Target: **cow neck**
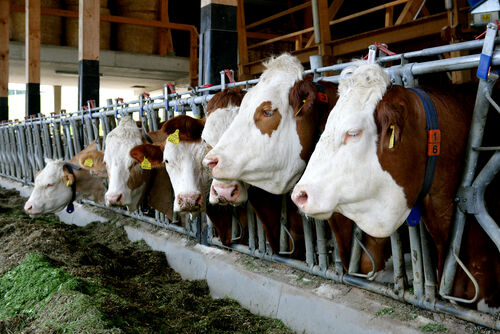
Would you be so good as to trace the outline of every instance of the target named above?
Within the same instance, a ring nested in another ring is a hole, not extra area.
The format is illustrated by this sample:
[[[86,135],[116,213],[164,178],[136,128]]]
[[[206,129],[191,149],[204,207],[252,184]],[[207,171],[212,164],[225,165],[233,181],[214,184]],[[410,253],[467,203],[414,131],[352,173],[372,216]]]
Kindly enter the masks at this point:
[[[75,201],[76,197],[76,177],[73,170],[79,170],[81,167],[75,165],[68,162],[64,165],[68,170],[68,171],[72,176],[73,174],[73,181],[71,187],[72,194],[71,199],[66,209],[66,212],[70,214],[74,212],[74,206],[73,202]]]
[[[421,203],[424,197],[428,194],[433,182],[437,163],[437,160],[440,153],[440,132],[438,124],[438,118],[435,106],[428,94],[422,90],[417,88],[408,88],[416,93],[422,102],[425,110],[427,137],[427,159],[423,184],[415,205],[412,209],[407,219],[407,221],[410,226],[414,226],[419,223],[421,216]]]

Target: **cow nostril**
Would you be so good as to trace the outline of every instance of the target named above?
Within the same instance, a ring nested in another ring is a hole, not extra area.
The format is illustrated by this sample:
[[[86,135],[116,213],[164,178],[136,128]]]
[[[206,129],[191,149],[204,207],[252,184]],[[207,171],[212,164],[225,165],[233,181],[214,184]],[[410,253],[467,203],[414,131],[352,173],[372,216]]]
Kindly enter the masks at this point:
[[[300,191],[294,199],[294,202],[299,205],[303,205],[307,202],[308,198],[308,196],[306,192],[304,191]]]
[[[238,186],[234,186],[234,187],[231,193],[231,197],[234,197],[236,194],[238,190]]]
[[[30,212],[33,208],[33,207],[31,204],[29,207],[25,207],[25,211]]]
[[[122,198],[123,200],[123,194],[119,194],[119,196],[117,198],[116,202],[119,202],[117,203],[121,202]]]
[[[213,158],[205,158],[204,161],[205,166],[211,169],[215,168],[217,165],[219,161],[217,157]]]
[[[197,196],[195,202],[197,205],[201,206],[202,202],[202,198],[201,194]]]
[[[215,187],[213,186],[212,185],[212,189],[215,196],[218,196],[218,192],[217,192]]]

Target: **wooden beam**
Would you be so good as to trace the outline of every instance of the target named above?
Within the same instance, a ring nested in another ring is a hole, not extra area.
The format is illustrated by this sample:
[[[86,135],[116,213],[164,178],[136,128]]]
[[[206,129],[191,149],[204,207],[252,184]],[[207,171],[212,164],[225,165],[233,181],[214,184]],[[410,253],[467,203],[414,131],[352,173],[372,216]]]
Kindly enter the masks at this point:
[[[374,7],[369,9],[352,14],[341,18],[336,20],[332,20],[328,23],[331,25],[337,24],[343,22],[359,17],[363,16],[370,13],[374,12],[401,4],[408,2],[410,0],[397,0],[392,2]]]
[[[245,67],[244,65],[248,63],[247,33],[245,25],[245,21],[244,2],[243,0],[237,0],[237,22],[238,44],[239,61],[238,66],[238,80],[245,80],[249,76],[245,72]]]
[[[422,5],[425,0],[409,0],[403,9],[395,24],[396,25],[409,22],[413,20],[413,19],[417,13],[421,8]]]
[[[10,0],[0,0],[0,121],[8,120],[8,92],[9,70],[9,24],[10,4]]]
[[[26,35],[26,44],[25,49],[26,55],[25,59],[26,69],[26,116],[40,114],[40,32],[40,0],[26,0]]]
[[[386,7],[385,18],[385,27],[389,27],[393,25],[394,9],[394,7],[388,7],[387,9]]]
[[[290,38],[295,37],[304,33],[314,31],[314,27],[310,27],[299,31],[280,36],[277,37],[272,39],[261,42],[248,46],[248,49],[250,49],[269,44],[273,43],[277,41],[281,41]]]
[[[79,0],[79,7],[79,60],[99,60],[100,20],[100,0]]]
[[[331,40],[330,28],[328,14],[328,0],[318,0],[318,7],[320,26],[321,41],[320,44],[320,54],[323,56],[327,55],[331,55],[331,48],[328,44]]]
[[[40,0],[27,0],[26,3],[26,76],[26,81],[29,83],[40,83]]]
[[[252,23],[246,26],[246,29],[250,29],[257,26],[268,22],[276,19],[290,14],[308,7],[311,6],[311,2],[307,1],[306,3],[293,7],[289,9],[270,16],[258,21]]]
[[[110,15],[100,15],[101,21],[107,22],[128,24],[152,27],[178,30],[187,31],[194,31],[198,35],[197,28],[193,25],[184,24],[176,23],[165,23],[160,21],[144,20],[143,19],[126,17]],[[44,15],[56,16],[74,18],[78,18],[79,14],[78,12],[66,10],[49,8],[41,8],[41,14]],[[11,6],[11,11],[18,12],[25,12],[25,8],[22,6],[15,6]]]
[[[448,24],[447,13],[441,13],[419,19],[403,25],[380,29],[332,41],[333,53],[335,56],[355,53],[367,49],[367,47],[375,42],[382,42],[388,44],[392,44],[412,39],[426,37],[432,35],[437,35],[441,33],[441,29]]]
[[[161,29],[159,33],[159,53],[164,56],[170,53],[174,53],[174,49],[171,31],[171,29]],[[168,0],[161,0],[160,7],[160,21],[162,22],[169,23],[168,6]]]
[[[344,0],[334,0],[328,9],[328,20],[332,20],[335,17],[343,3],[344,3]]]

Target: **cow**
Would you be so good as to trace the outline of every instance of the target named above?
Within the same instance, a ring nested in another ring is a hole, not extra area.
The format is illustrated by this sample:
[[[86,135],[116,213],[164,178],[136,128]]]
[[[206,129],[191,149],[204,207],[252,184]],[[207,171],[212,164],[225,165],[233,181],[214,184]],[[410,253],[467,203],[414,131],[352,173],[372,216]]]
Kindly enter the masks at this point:
[[[96,143],[92,142],[89,146],[77,154],[69,161],[46,159],[46,166],[36,175],[34,188],[24,207],[25,212],[32,216],[38,216],[42,214],[58,212],[62,210],[75,200],[84,198],[92,200],[97,203],[104,203],[104,194],[106,190],[102,177],[92,175],[89,171],[78,168],[78,162],[81,155],[97,150]]]
[[[330,111],[337,101],[337,89],[334,84],[322,81],[315,85],[312,75],[303,75],[304,70],[298,59],[288,54],[284,54],[264,64],[266,69],[261,76],[259,83],[248,92],[243,99],[237,116],[215,146],[206,156],[203,163],[210,168],[214,177],[230,180],[241,180],[254,186],[249,189],[249,201],[253,205],[281,206],[281,195],[289,191],[301,175],[318,139]],[[341,215],[337,215],[328,221],[335,235],[343,263],[347,268],[352,235],[352,222]],[[267,218],[279,219],[279,215],[269,207],[264,210],[256,208],[256,213],[267,211],[260,217],[269,240],[279,240],[280,227],[275,220]],[[387,249],[387,240],[381,241],[368,237],[365,244],[376,260],[377,268],[382,268],[388,255],[379,249]],[[295,206],[291,201],[287,207],[289,211],[289,220],[295,225],[292,229],[300,231],[302,222]],[[369,272],[372,264],[364,254],[361,265],[362,272]],[[280,245],[276,242],[270,246],[276,251]],[[297,239],[303,237],[297,232]]]
[[[212,179],[206,169],[202,168],[201,162],[205,154],[205,145],[200,138],[205,124],[205,119],[196,119],[185,115],[181,115],[168,120],[160,130],[167,139],[153,144],[141,144],[130,150],[130,155],[138,164],[147,159],[153,168],[161,168],[167,171],[171,179],[175,196],[174,205],[174,212],[195,212],[206,211],[223,244],[229,246],[232,242],[232,207],[206,204],[207,197]],[[240,209],[240,220],[245,226],[246,211]]]
[[[428,134],[426,128],[426,114],[422,101],[414,90],[391,84],[389,77],[379,65],[359,62],[342,72],[339,87],[339,99],[329,116],[325,129],[302,177],[293,190],[292,199],[305,214],[321,219],[327,219],[335,212],[339,212],[355,221],[367,234],[377,237],[389,237],[406,219],[417,201],[423,185],[428,153]],[[441,276],[454,208],[454,200],[461,172],[474,98],[471,90],[425,88],[425,91],[431,99],[436,109],[441,136],[440,151],[432,185],[422,201],[422,219],[436,246],[438,278]],[[492,285],[487,282],[498,275],[499,265],[498,251],[488,252],[483,249],[477,254],[478,260],[467,259],[466,265],[481,282],[480,301],[484,301],[490,306],[497,306],[500,301],[497,281]],[[465,235],[464,248],[483,248],[491,241],[479,228],[470,226],[472,232]],[[472,297],[473,290],[455,285],[455,293]],[[479,265],[486,258],[489,266]],[[473,239],[480,242],[475,246],[471,245]],[[490,300],[494,294],[497,300]]]
[[[144,201],[150,206],[165,214],[172,220],[173,216],[171,199],[172,193],[170,180],[167,173],[163,169],[143,168],[133,159],[129,155],[129,151],[134,147],[147,141],[147,137],[144,136],[131,117],[126,116],[122,118],[118,126],[109,133],[106,138],[106,151],[92,151],[80,156],[79,163],[83,168],[97,172],[107,171],[109,182],[107,191],[105,195],[105,205],[110,206],[126,206],[129,211],[136,211]],[[162,141],[163,131],[148,132],[148,137],[155,141]],[[85,162],[89,160],[93,161],[91,165]]]

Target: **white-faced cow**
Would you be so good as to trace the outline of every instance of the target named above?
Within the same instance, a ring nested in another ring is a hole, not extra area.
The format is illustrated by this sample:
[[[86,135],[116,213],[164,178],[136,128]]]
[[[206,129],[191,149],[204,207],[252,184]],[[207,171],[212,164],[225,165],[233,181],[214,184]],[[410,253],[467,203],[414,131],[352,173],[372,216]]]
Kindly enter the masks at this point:
[[[202,166],[201,162],[205,153],[205,144],[200,140],[205,120],[200,120],[187,116],[178,116],[167,121],[161,130],[167,139],[153,144],[144,144],[134,147],[130,152],[130,156],[140,164],[146,158],[153,167],[161,167],[168,172],[173,186],[175,197],[174,210],[178,212],[197,212],[205,210],[224,245],[232,244],[232,207],[206,204],[209,188],[212,180],[209,174]],[[240,214],[240,219],[244,226],[246,217]]]
[[[103,182],[103,178],[93,175],[88,171],[77,167],[80,156],[88,152],[96,151],[96,145],[93,141],[87,148],[77,154],[70,161],[55,160],[47,159],[45,168],[38,173],[35,179],[35,183],[34,188],[28,200],[25,204],[24,209],[30,216],[37,216],[42,214],[58,212],[62,210],[72,203],[72,201],[84,198],[92,200],[97,203],[104,203],[104,194],[106,190]]]
[[[79,160],[82,167],[93,171],[107,171],[109,181],[107,191],[105,195],[105,202],[107,206],[117,205],[122,206],[127,206],[128,210],[133,211],[138,209],[142,202],[146,202],[150,206],[166,214],[171,220],[172,218],[171,184],[167,173],[162,169],[143,169],[135,160],[130,157],[129,153],[132,148],[146,141],[135,121],[129,117],[123,117],[119,125],[106,136],[106,151],[93,151],[82,155]],[[153,141],[162,141],[163,132],[159,130],[147,133]],[[85,163],[88,159],[92,159],[92,167]]]
[[[302,211],[317,218],[325,219],[338,212],[352,219],[368,234],[378,237],[388,237],[404,222],[418,198],[423,185],[429,147],[427,126],[424,105],[416,91],[398,86],[391,86],[389,77],[380,66],[361,62],[354,67],[344,70],[339,86],[339,100],[330,115],[328,121],[304,174],[293,191],[292,198]],[[461,91],[456,88],[447,90],[425,89],[436,110],[441,137],[440,150],[432,186],[422,202],[422,219],[435,242],[439,277],[442,270],[454,207],[454,199],[461,173],[465,147],[471,116],[474,91]],[[491,252],[484,249],[491,241],[475,223],[474,232],[466,234],[462,256],[466,264],[480,284],[480,297],[490,306],[496,306],[500,303],[498,281],[490,278],[498,276],[499,264],[498,250]],[[457,295],[471,297],[475,294],[470,282],[455,289]],[[471,257],[470,252],[476,252],[476,257]],[[476,246],[472,246],[471,240],[475,240]]]
[[[280,195],[289,191],[303,171],[327,118],[337,99],[337,90],[334,84],[326,82],[314,83],[312,75],[303,76],[304,69],[296,57],[284,54],[268,62],[259,83],[248,92],[243,99],[239,112],[230,126],[204,160],[204,164],[212,169],[213,177],[231,180],[241,180],[256,186],[248,188],[249,200],[262,222],[273,251],[279,250],[280,214],[273,208],[282,206]],[[330,219],[329,223],[335,234],[344,265],[346,265],[351,242],[352,222],[339,215],[336,219]],[[366,245],[377,260],[377,268],[382,268],[386,257],[377,255],[386,245],[372,238],[367,238]],[[301,220],[294,205],[289,202],[289,219],[297,239],[301,238]],[[368,258],[362,258],[362,271],[367,272],[372,269]]]

